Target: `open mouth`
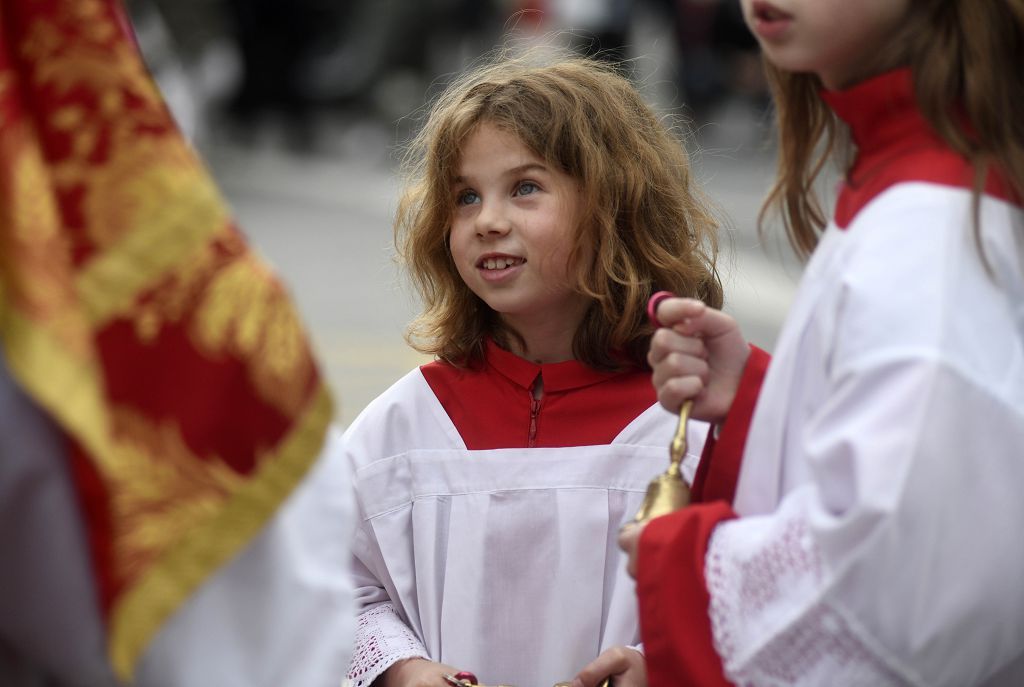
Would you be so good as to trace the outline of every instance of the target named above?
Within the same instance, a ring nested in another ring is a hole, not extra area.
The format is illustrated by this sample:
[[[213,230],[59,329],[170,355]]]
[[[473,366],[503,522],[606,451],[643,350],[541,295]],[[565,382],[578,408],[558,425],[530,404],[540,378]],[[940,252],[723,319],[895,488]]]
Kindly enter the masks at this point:
[[[755,1],[752,8],[756,19],[765,22],[772,22],[790,19],[790,15],[780,10],[767,2],[759,1]]]
[[[496,257],[486,257],[477,262],[477,268],[487,270],[501,270],[524,264],[526,260],[522,258],[509,256],[500,256]]]

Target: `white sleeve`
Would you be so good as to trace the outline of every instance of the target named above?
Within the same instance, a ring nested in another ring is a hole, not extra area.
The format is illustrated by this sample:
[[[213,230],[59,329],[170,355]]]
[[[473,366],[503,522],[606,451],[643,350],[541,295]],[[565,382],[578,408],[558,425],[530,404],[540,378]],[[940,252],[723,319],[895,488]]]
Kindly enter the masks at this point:
[[[192,687],[196,685],[217,685],[221,687],[338,687],[350,656],[353,638],[352,584],[348,566],[354,511],[350,470],[341,450],[339,437],[332,431],[318,460],[263,530],[239,556],[213,575],[163,626],[140,661],[136,684],[140,687]]]
[[[367,526],[362,525],[356,531],[352,548],[352,575],[355,588],[355,603],[357,615],[353,653],[347,676],[353,687],[367,687],[391,665],[403,659],[417,657],[430,659],[424,644],[401,617],[383,583],[371,569],[375,560],[382,565],[382,560]]]
[[[421,658],[430,659],[422,643],[399,616],[391,603],[385,602],[364,610],[358,615],[356,623],[355,644],[352,659],[347,676],[353,687],[367,687],[390,666],[401,660],[409,658]]]
[[[389,667],[400,660],[417,657],[432,660],[422,640],[407,622],[380,545],[365,515],[359,483],[360,469],[376,458],[401,451],[405,446],[392,443],[396,437],[422,436],[424,432],[406,426],[406,422],[419,420],[416,413],[409,415],[403,411],[408,407],[415,407],[417,385],[424,384],[421,374],[415,369],[367,407],[347,430],[342,439],[354,480],[356,497],[357,521],[350,553],[350,566],[354,588],[356,620],[354,647],[347,675],[352,687],[367,687]],[[388,427],[389,431],[381,432],[379,427]]]
[[[1024,500],[1019,493],[1024,482],[1024,390],[1014,387],[1011,374],[1003,385],[975,381],[974,376],[947,363],[911,357],[900,359],[875,360],[836,379],[823,407],[812,410],[800,436],[788,437],[791,447],[809,467],[811,479],[788,493],[773,513],[727,521],[717,527],[710,541],[705,567],[715,643],[731,680],[743,685],[917,685],[933,687],[987,684],[1024,684],[1024,673],[986,682],[1024,653],[1024,535]]]

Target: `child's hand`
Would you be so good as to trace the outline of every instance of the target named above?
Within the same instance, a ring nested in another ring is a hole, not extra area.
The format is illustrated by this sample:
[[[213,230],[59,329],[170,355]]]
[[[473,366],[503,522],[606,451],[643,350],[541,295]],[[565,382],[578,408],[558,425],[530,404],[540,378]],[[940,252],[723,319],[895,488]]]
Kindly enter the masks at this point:
[[[646,669],[643,655],[635,649],[623,646],[615,646],[604,651],[593,661],[581,670],[571,683],[572,687],[598,687],[607,677],[612,677],[614,687],[647,687]]]
[[[672,412],[678,412],[685,399],[694,399],[692,417],[714,423],[722,421],[730,408],[750,352],[749,348],[736,322],[732,317],[697,300],[688,298],[666,298],[657,305],[656,317],[661,325],[652,338],[647,360],[653,369],[653,381],[661,405]]]
[[[386,669],[375,682],[375,686],[380,687],[449,687],[449,683],[442,677],[447,674],[456,674],[460,669],[421,658],[411,658],[396,662]]]
[[[637,550],[640,537],[647,523],[643,523],[627,522],[620,530],[618,536],[618,542],[620,549],[626,553],[627,557],[627,573],[636,580],[637,573]]]

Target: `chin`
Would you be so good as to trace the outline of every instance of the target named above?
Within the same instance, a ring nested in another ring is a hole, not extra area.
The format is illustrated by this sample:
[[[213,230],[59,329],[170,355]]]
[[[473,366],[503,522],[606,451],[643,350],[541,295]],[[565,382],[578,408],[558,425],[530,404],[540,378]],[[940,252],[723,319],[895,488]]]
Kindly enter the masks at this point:
[[[805,74],[817,74],[818,71],[813,60],[809,59],[803,55],[796,54],[792,51],[788,51],[784,49],[773,49],[768,47],[762,49],[764,58],[776,68],[785,72]]]

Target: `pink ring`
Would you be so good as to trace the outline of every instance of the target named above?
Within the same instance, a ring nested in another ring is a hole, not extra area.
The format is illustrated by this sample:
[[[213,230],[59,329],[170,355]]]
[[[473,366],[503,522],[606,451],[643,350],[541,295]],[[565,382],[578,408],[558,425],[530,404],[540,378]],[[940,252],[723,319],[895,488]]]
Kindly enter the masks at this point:
[[[649,298],[647,305],[647,315],[651,324],[655,327],[659,327],[662,326],[656,316],[656,310],[661,301],[665,300],[667,298],[675,297],[675,294],[663,290],[655,293]]]

